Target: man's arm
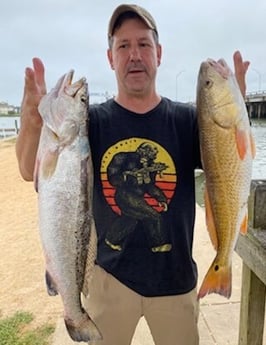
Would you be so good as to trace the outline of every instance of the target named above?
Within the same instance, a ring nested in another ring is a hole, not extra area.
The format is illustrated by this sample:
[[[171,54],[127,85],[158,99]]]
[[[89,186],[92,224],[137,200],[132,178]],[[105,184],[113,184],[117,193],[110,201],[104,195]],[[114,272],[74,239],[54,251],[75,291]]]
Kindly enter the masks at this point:
[[[21,108],[21,124],[18,136],[16,142],[16,153],[20,172],[22,177],[27,181],[32,181],[33,177],[35,162],[38,146],[42,125],[42,120],[38,111],[38,106],[41,98],[46,92],[46,88],[44,76],[44,66],[41,60],[37,58],[33,58],[33,68],[27,67],[25,71],[25,80],[24,93]]]

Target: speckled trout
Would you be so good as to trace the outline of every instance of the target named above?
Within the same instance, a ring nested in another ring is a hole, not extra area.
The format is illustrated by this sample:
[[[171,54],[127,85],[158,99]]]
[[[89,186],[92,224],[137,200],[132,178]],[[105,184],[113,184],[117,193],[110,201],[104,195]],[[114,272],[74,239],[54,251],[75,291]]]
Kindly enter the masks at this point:
[[[81,305],[81,292],[83,288],[85,273],[92,269],[96,255],[96,245],[97,241],[96,232],[92,211],[92,201],[93,173],[91,155],[88,138],[88,88],[85,78],[72,83],[73,71],[71,71],[60,79],[55,87],[41,99],[39,110],[43,123],[35,167],[35,187],[38,193],[39,219],[40,234],[46,263],[46,284],[49,295],[60,294],[63,303],[65,324],[69,334],[74,341],[86,341],[102,339],[99,331]]]
[[[240,231],[245,234],[247,230],[247,207],[252,171],[252,160],[255,155],[255,146],[251,131],[250,124],[244,100],[235,77],[224,60],[215,61],[210,59],[201,64],[198,77],[197,94],[197,106],[201,153],[203,166],[206,178],[205,206],[206,210],[206,222],[210,237],[217,254],[206,275],[197,296],[201,298],[210,293],[218,293],[230,299],[232,280],[231,266],[233,251]]]

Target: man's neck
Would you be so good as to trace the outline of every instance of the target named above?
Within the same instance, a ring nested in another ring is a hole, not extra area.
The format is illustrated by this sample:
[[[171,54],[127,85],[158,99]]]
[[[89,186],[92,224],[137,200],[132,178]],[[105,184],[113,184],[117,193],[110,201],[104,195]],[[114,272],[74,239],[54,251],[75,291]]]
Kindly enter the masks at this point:
[[[155,108],[160,102],[161,100],[161,96],[155,93],[155,94],[149,96],[145,96],[145,97],[141,96],[123,95],[119,94],[115,97],[115,101],[120,105],[125,108],[133,112],[140,114],[144,114]]]

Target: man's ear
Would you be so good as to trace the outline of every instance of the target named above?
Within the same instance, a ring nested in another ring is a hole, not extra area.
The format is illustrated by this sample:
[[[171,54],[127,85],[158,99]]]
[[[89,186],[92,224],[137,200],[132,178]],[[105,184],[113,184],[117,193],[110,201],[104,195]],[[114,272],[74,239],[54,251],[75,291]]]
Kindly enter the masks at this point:
[[[113,62],[112,51],[113,50],[109,49],[107,51],[107,55],[108,59],[111,69],[115,70],[114,69]]]
[[[157,66],[159,67],[161,63],[162,53],[162,46],[159,44],[157,44]]]

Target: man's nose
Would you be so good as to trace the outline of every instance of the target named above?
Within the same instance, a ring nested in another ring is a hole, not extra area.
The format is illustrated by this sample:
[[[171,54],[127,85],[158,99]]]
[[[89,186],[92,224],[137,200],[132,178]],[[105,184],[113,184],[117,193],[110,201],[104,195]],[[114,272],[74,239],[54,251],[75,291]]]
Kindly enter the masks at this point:
[[[131,51],[130,52],[130,60],[133,61],[139,61],[141,60],[141,56],[140,49],[137,47],[132,47]]]

